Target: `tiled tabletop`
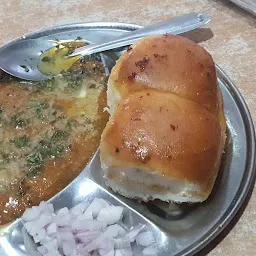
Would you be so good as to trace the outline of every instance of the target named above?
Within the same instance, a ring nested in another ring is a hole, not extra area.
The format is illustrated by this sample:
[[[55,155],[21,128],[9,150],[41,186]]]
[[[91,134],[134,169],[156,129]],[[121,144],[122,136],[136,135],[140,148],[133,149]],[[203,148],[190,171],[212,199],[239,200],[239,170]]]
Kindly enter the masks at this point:
[[[197,39],[196,40],[200,39],[201,43],[212,55],[216,63],[222,67],[231,78],[240,90],[246,101],[251,112],[254,123],[256,123],[256,21],[254,18],[227,1],[209,0],[163,0],[159,1],[151,0],[129,0],[125,1],[115,0],[46,0],[42,1],[30,0],[2,0],[0,11],[0,44],[25,34],[45,27],[76,22],[103,21],[124,22],[145,25],[178,15],[196,11],[203,11],[208,13],[211,17],[212,21],[207,30],[199,31],[191,36]],[[210,250],[209,255],[214,256],[227,255],[225,256],[242,255],[244,256],[256,254],[256,191],[254,191],[246,208],[237,223],[220,242],[218,241],[208,248],[206,252]]]

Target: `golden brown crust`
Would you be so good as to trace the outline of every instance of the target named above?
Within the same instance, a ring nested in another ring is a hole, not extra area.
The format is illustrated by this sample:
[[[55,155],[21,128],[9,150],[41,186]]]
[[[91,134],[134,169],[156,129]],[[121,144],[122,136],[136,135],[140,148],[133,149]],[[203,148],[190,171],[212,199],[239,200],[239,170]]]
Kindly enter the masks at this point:
[[[108,167],[115,168],[136,167],[151,172],[157,170],[159,174],[172,179],[179,179],[199,185],[203,193],[209,194],[211,190],[218,171],[219,148],[221,141],[221,129],[218,117],[216,117],[197,103],[180,97],[175,95],[150,89],[144,90],[131,94],[115,108],[115,112],[108,123],[103,133],[101,143],[101,159]]]
[[[225,143],[226,122],[224,114],[222,95],[217,83],[215,65],[209,53],[197,44],[183,37],[171,35],[160,35],[147,37],[137,42],[121,56],[111,73],[109,80],[108,102],[113,104],[120,102],[112,109],[113,113],[102,135],[101,146],[101,160],[108,168],[138,168],[148,172],[156,172],[170,180],[175,179],[196,185],[200,188],[194,192],[203,201],[209,196],[217,176]]]
[[[150,36],[140,40],[136,43],[123,54],[117,62],[111,73],[109,80],[112,85],[120,94],[123,99],[127,94],[147,87],[169,91],[178,95],[194,101],[200,103],[213,113],[218,113],[217,99],[216,73],[214,63],[209,53],[197,44],[181,36],[169,35],[155,36]]]

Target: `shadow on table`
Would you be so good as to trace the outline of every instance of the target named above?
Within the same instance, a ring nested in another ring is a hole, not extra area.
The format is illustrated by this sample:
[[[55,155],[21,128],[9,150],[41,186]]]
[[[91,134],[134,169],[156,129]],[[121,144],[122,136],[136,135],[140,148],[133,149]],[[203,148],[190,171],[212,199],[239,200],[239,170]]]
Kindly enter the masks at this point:
[[[200,28],[187,32],[186,32],[181,35],[197,43],[203,42],[208,40],[211,39],[214,35],[211,29],[209,28]]]

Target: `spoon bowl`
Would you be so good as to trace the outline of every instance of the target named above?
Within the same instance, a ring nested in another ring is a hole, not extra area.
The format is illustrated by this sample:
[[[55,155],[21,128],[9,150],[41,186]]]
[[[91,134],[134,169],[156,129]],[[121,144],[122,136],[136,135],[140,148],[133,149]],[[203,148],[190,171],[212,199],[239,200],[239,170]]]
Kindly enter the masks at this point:
[[[45,51],[57,45],[55,42],[47,40],[31,39],[23,39],[19,41],[11,44],[4,48],[0,52],[0,65],[1,69],[10,74],[21,79],[38,81],[48,79],[49,77],[43,74],[38,70],[38,66],[40,59],[41,54]]]

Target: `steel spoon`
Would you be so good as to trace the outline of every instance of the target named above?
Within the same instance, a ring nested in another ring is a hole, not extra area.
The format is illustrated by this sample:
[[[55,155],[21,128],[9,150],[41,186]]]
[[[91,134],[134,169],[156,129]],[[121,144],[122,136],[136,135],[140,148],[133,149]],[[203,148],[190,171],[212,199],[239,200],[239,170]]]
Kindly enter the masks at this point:
[[[38,68],[38,66],[40,59],[40,54],[50,48],[56,46],[56,42],[51,41],[40,38],[38,39],[21,39],[9,44],[0,51],[0,68],[6,72],[16,77],[26,80],[38,81],[43,80],[51,78],[50,77],[41,73]],[[137,40],[143,37],[154,34],[163,34],[167,33],[176,34],[180,34],[203,26],[209,23],[211,19],[206,13],[191,13],[163,21],[163,22],[147,26],[111,39],[106,42],[91,44],[87,46],[76,49],[72,55],[79,55],[83,56],[101,52],[129,45],[133,43]]]

